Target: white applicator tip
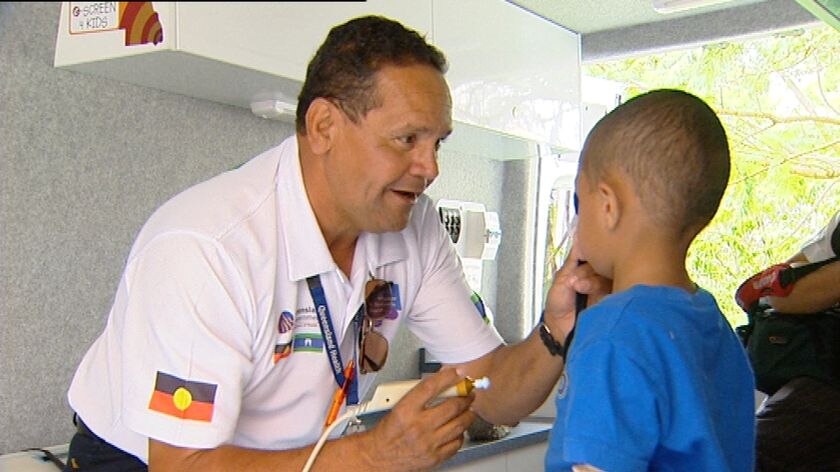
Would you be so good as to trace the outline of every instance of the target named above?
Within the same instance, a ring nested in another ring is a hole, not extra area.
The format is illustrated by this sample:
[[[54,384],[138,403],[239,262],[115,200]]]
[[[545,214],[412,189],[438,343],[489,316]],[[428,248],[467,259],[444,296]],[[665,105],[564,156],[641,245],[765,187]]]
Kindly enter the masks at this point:
[[[489,388],[490,386],[490,379],[487,377],[481,377],[483,378],[476,379],[473,381],[473,385],[475,389],[485,390]]]

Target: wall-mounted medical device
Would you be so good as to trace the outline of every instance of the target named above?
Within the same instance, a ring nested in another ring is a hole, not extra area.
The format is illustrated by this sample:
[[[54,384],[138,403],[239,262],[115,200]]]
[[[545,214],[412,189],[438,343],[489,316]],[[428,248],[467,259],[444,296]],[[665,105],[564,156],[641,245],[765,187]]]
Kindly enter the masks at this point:
[[[442,199],[437,202],[437,207],[441,222],[447,230],[464,267],[465,274],[470,287],[477,292],[481,292],[482,266],[484,260],[494,260],[496,255],[501,238],[501,232],[498,214],[494,212],[488,212],[483,204],[479,203]]]

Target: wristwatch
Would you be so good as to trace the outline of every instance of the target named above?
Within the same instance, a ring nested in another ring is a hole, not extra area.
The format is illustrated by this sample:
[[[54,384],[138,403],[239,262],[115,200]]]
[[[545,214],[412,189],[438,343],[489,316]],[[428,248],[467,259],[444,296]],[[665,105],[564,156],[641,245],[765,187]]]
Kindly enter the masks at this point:
[[[539,331],[540,337],[542,341],[552,356],[563,356],[564,352],[564,346],[553,337],[550,331],[545,322],[540,322],[539,327]]]

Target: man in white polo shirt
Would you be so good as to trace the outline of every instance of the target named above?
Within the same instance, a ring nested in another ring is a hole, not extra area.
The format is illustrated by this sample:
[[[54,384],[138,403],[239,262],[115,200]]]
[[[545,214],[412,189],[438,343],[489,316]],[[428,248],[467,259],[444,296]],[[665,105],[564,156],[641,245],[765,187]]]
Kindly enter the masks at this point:
[[[106,327],[79,365],[68,394],[79,428],[71,443],[68,466],[89,470],[171,469],[176,470],[301,470],[321,433],[337,391],[346,391],[341,407],[358,402],[385,361],[399,324],[405,322],[437,359],[458,369],[446,369],[422,382],[370,431],[328,441],[315,464],[324,470],[411,470],[433,467],[455,453],[476,413],[495,423],[514,423],[541,404],[563,369],[560,343],[573,326],[574,290],[603,293],[604,281],[593,278],[588,266],[567,265],[548,297],[544,324],[520,344],[507,346],[477,310],[454,250],[424,189],[438,176],[436,153],[440,143],[451,131],[451,99],[444,79],[445,57],[416,33],[382,17],[364,17],[334,28],[311,62],[299,100],[296,135],[235,169],[188,189],[160,207],[141,230],[130,253]],[[427,408],[429,400],[464,377],[490,375],[492,388],[473,397],[453,398]]]
[[[838,372],[836,368],[840,309],[840,260],[835,259],[840,253],[840,210],[838,210],[824,227],[803,246],[800,251],[785,262],[763,272],[766,281],[779,277],[780,269],[795,265],[825,262],[820,268],[798,279],[795,284],[786,286],[786,293],[776,293],[772,290],[766,300],[776,311],[808,317],[818,312],[823,320],[827,320],[826,314],[834,314],[833,323],[822,322],[819,326],[820,341],[835,348],[834,353],[824,352],[825,357],[836,361],[833,379],[808,375],[798,376],[785,383],[762,404],[756,415],[756,470],[762,472],[798,470],[840,470],[840,386],[837,381]],[[739,296],[743,299],[743,293],[739,291]],[[807,344],[799,348],[807,349]]]

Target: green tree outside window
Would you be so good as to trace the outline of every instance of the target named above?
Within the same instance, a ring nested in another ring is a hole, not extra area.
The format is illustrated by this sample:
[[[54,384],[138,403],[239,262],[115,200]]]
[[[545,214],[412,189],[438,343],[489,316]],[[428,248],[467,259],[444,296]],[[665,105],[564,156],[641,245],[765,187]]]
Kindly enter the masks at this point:
[[[761,269],[792,256],[840,207],[840,56],[840,33],[825,24],[752,39],[711,44],[695,48],[583,66],[584,75],[625,84],[624,99],[658,88],[679,88],[703,98],[720,116],[728,135],[732,157],[732,170],[729,184],[720,208],[714,220],[698,237],[689,250],[688,269],[695,282],[714,294],[724,313],[733,325],[745,323],[746,317],[734,302],[734,291],[744,279]],[[547,243],[546,266],[560,250],[557,240]],[[544,283],[550,283],[552,271],[547,267]],[[556,219],[559,206],[548,213]],[[565,205],[559,197],[553,205]]]

